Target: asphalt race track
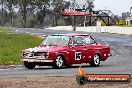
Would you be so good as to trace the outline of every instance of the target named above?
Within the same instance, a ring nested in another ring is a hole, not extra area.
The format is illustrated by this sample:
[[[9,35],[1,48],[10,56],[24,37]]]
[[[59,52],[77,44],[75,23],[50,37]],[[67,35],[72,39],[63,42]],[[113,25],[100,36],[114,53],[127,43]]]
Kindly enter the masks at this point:
[[[122,35],[113,34],[97,33],[88,33],[94,36],[101,42],[109,43],[111,45],[111,49],[113,56],[109,57],[106,61],[102,62],[101,61],[100,67],[90,67],[89,64],[82,64],[82,66],[86,71],[89,74],[132,74],[132,36]],[[19,68],[4,69],[0,69],[0,77],[32,77],[37,76],[35,77],[44,76],[72,76],[77,74],[77,69],[79,65],[74,65],[70,68],[58,69],[54,69],[51,67],[47,66],[43,67],[38,67],[37,65],[36,69],[30,70],[27,69],[22,66],[18,67]],[[11,30],[15,30],[18,33],[30,34],[37,35],[42,35],[63,33],[75,33],[72,31],[68,31],[58,30],[60,31],[54,30],[39,29],[23,28],[15,28]],[[77,33],[85,33],[87,32],[74,32]]]

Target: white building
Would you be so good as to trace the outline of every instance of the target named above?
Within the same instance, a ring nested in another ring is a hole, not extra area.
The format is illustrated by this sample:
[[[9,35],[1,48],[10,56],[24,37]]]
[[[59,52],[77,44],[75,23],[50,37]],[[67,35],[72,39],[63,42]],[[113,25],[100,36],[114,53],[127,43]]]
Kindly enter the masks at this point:
[[[131,17],[127,17],[126,20],[126,25],[132,25],[132,15]]]

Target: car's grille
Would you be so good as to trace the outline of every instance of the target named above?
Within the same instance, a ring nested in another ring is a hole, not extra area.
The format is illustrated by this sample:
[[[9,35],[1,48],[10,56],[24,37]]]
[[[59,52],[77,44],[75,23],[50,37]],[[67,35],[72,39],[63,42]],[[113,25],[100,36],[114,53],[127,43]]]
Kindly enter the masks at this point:
[[[22,52],[22,58],[34,58],[38,59],[36,58],[41,59],[47,59],[49,55],[49,53],[45,52]]]

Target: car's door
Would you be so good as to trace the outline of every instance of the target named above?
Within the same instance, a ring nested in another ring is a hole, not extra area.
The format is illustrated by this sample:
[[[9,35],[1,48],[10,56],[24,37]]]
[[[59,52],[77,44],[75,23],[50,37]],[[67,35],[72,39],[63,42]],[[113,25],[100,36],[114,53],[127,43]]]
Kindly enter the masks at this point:
[[[88,63],[88,62],[92,61],[94,54],[96,51],[94,47],[96,46],[96,43],[94,39],[90,36],[83,36],[83,41],[85,45],[84,46],[85,49],[87,49],[85,53],[86,57],[84,61],[84,62]]]
[[[88,49],[84,48],[84,44],[82,40],[82,36],[74,36],[71,40],[71,45],[69,49],[69,58],[72,64],[76,64],[83,63],[85,61],[86,57],[85,53],[87,50]]]

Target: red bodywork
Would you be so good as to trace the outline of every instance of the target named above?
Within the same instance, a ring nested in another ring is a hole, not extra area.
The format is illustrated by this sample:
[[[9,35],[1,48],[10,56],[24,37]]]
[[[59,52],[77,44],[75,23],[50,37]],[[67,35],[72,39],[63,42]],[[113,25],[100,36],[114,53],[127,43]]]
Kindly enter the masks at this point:
[[[101,44],[97,43],[97,41],[91,36],[87,34],[61,34],[67,36],[71,37],[70,38],[69,41],[70,44],[71,39],[76,36],[89,36],[93,39],[94,43],[90,44],[86,44],[74,46],[69,44],[66,46],[44,46],[42,45],[38,47],[30,49],[22,50],[22,52],[48,52],[49,54],[48,58],[47,59],[39,58],[23,58],[22,56],[22,61],[34,62],[40,64],[41,62],[41,65],[51,65],[55,60],[58,55],[60,55],[64,57],[65,61],[68,65],[76,64],[85,63],[89,63],[94,60],[93,59],[94,55],[96,54],[100,55],[101,59],[101,61],[104,61],[109,57],[110,53],[110,46],[106,44]],[[74,54],[79,52],[80,54],[81,52],[81,56],[79,60],[76,60],[76,55]]]

